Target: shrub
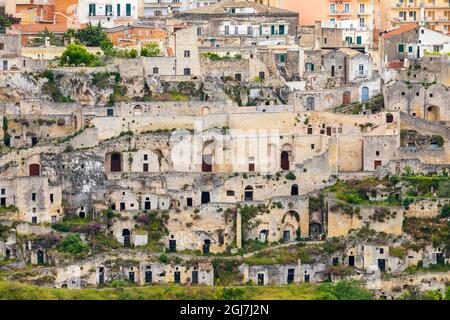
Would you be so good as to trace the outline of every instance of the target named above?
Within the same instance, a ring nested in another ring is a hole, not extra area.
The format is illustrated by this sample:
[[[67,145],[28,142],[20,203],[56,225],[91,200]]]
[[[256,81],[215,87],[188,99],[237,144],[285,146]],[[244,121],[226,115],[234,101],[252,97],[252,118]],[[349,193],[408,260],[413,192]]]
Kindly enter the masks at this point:
[[[58,245],[58,249],[64,252],[67,252],[73,254],[80,254],[88,250],[88,246],[81,239],[79,235],[80,234],[71,234],[62,240]]]
[[[159,256],[159,262],[166,264],[169,262],[169,259],[167,255],[163,254]]]
[[[69,44],[66,49],[61,56],[60,62],[62,66],[78,66],[82,65],[87,66],[95,66],[98,62],[97,56],[96,58],[94,54],[89,53],[85,47],[81,45],[73,44]]]
[[[295,180],[296,178],[295,174],[294,173],[290,171],[288,174],[286,174],[285,178],[289,180]]]
[[[158,44],[156,43],[150,43],[146,45],[141,49],[141,56],[147,57],[151,57],[158,56],[161,54],[161,51]]]
[[[442,218],[446,218],[450,216],[450,204],[446,204],[442,207],[441,212],[441,216]]]

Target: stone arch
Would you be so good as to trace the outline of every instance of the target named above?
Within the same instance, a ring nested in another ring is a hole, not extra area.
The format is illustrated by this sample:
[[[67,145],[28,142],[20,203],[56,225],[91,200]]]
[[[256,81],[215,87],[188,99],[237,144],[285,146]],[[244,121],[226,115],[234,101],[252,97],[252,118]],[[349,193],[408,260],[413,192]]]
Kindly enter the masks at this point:
[[[387,113],[389,114],[386,114],[386,123],[392,123],[394,119],[393,115],[391,113]]]
[[[292,146],[289,144],[284,144],[282,147],[282,151],[280,157],[280,166],[282,170],[289,170],[290,166],[290,159],[292,152]]]
[[[258,235],[258,239],[260,242],[264,242],[264,244],[267,240],[267,237],[269,233],[270,232],[266,229],[264,229],[260,231]]]
[[[131,246],[131,231],[128,229],[123,229],[122,231],[123,243],[125,247],[127,247]]]
[[[244,194],[244,201],[253,201],[253,190],[254,190],[252,186],[249,185],[245,187]]]
[[[135,107],[134,105],[133,112],[133,116],[142,116],[143,114],[143,109],[141,105],[136,105]]]
[[[439,121],[440,119],[439,107],[432,105],[433,106],[428,106],[426,109],[426,120],[433,121]]]
[[[327,94],[326,96],[325,94],[324,100],[325,106],[326,108],[330,108],[333,107],[334,103],[334,96],[331,94]]]
[[[40,176],[40,165],[36,163],[33,163],[29,165],[29,176]]]
[[[202,172],[212,172],[212,166],[213,162],[214,150],[215,145],[213,140],[209,140],[205,142],[204,142],[202,150]]]
[[[210,107],[206,106],[205,106],[201,108],[201,115],[208,115],[210,112]]]

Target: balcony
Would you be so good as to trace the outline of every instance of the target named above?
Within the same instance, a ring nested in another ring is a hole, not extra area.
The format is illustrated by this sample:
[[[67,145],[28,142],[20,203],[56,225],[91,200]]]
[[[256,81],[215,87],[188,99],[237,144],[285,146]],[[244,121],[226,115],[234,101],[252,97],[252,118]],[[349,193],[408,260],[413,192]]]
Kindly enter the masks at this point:
[[[336,10],[334,11],[330,11],[330,15],[344,16],[348,16],[352,14],[348,11],[340,10]]]

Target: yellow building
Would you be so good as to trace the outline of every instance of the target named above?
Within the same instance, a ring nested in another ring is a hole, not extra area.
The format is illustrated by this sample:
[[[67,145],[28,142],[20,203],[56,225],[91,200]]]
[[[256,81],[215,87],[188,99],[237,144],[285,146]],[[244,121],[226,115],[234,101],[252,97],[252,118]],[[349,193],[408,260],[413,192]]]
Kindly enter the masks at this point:
[[[390,18],[389,14],[384,18],[390,22],[392,28],[406,23],[416,22],[430,29],[442,32],[445,34],[450,34],[450,0],[390,0]]]

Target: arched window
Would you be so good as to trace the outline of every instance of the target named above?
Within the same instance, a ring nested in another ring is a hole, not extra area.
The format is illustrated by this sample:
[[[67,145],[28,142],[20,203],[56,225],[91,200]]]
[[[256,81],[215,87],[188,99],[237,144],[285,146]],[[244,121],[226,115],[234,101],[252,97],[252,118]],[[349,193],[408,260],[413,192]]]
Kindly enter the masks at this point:
[[[289,155],[288,151],[282,151],[281,156],[281,169],[284,170],[289,170]]]
[[[252,186],[248,186],[245,188],[244,197],[244,201],[253,201],[253,188]]]

